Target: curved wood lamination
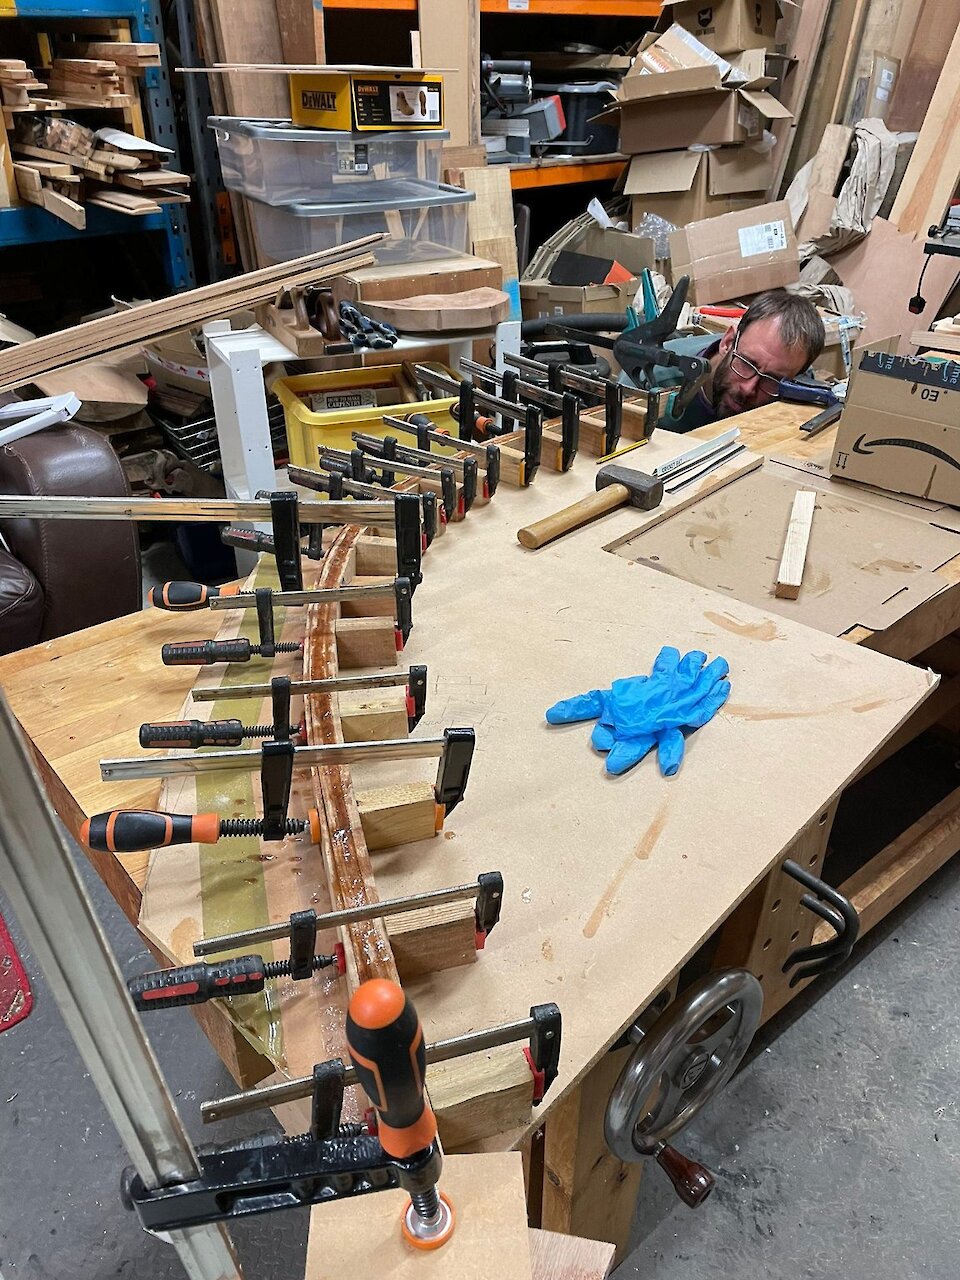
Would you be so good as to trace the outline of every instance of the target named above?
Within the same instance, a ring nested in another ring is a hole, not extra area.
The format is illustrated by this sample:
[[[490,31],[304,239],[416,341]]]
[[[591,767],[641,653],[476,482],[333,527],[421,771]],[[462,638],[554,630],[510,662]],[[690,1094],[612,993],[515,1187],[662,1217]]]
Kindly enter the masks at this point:
[[[327,767],[312,769],[317,808],[324,819],[321,846],[335,908],[345,908],[379,900],[353,788],[349,766]],[[397,968],[382,919],[349,925],[351,981],[358,983],[377,976],[398,981]],[[337,604],[309,605],[304,642],[304,680],[334,678],[339,672],[335,629],[339,611]],[[307,742],[313,746],[344,741],[336,694],[310,694],[303,699]],[[343,527],[323,560],[317,587],[334,588],[342,583],[352,563],[354,550],[363,530],[358,526]]]

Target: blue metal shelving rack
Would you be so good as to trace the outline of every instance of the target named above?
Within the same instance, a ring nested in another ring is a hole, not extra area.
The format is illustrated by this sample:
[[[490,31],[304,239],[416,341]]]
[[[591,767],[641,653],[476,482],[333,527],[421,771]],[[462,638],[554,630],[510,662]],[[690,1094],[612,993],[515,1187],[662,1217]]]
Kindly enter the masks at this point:
[[[87,227],[82,233],[35,205],[0,210],[0,248],[25,243],[146,232],[159,233],[163,238],[168,283],[173,291],[194,287],[196,282],[188,225],[182,204],[163,206],[161,212],[134,219],[96,206],[87,209]],[[0,18],[52,19],[65,18],[115,18],[130,21],[133,42],[154,41],[165,47],[158,0],[14,0],[0,1]],[[177,140],[169,78],[165,67],[148,69],[144,74],[144,107],[153,140],[174,150],[174,163],[179,165]]]

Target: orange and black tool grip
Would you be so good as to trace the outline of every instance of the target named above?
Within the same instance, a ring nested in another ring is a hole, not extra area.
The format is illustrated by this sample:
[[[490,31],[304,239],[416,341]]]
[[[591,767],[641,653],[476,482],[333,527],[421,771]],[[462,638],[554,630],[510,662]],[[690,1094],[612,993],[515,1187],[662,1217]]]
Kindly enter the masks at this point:
[[[257,993],[263,989],[265,978],[264,962],[259,955],[248,955],[211,963],[199,962],[191,965],[148,973],[128,980],[127,986],[136,1008],[141,1011],[199,1004],[212,998]]]
[[[424,1092],[426,1057],[422,1027],[415,1007],[396,983],[383,979],[372,979],[362,984],[351,998],[346,1023],[347,1045],[360,1083],[370,1098],[379,1116],[378,1134],[384,1151],[394,1159],[406,1159],[430,1147],[437,1135],[437,1124]]]
[[[215,844],[221,831],[218,814],[185,815],[143,810],[114,810],[89,817],[81,826],[81,841],[94,851],[122,853],[148,850],[177,844],[196,843]]]
[[[142,748],[161,748],[194,749],[207,746],[232,747],[241,745],[244,738],[244,724],[238,719],[217,720],[206,722],[194,719],[189,721],[150,723],[142,724],[139,731],[139,743]]]
[[[212,640],[167,644],[162,646],[161,657],[164,665],[209,665],[221,662],[248,662],[253,654],[250,641],[243,638],[222,641]]]
[[[148,600],[153,606],[169,611],[190,611],[205,608],[212,597],[235,595],[239,593],[240,587],[236,584],[219,587],[185,581],[171,581],[150,589]]]

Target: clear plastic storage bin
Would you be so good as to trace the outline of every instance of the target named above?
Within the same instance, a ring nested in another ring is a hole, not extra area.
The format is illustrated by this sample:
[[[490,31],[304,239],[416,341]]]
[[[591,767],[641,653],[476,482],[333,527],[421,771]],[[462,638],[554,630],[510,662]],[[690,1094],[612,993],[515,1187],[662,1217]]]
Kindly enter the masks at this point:
[[[287,204],[299,201],[335,201],[384,200],[383,184],[410,180],[440,184],[442,143],[449,138],[449,131],[357,133],[294,127],[290,120],[256,120],[213,116],[207,122],[215,133],[226,188],[271,204]]]
[[[404,263],[466,254],[468,243],[468,207],[476,194],[450,186],[411,182],[391,184],[395,194],[388,200],[318,203],[297,202],[282,206],[251,200],[249,206],[255,224],[257,240],[265,256],[277,262],[329,249],[372,234],[384,233],[390,238],[372,248],[378,263]]]

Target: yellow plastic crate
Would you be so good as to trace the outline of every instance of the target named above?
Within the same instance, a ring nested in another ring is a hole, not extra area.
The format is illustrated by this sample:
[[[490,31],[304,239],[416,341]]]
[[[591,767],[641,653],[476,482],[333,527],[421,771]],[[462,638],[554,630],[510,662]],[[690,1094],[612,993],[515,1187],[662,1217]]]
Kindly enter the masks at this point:
[[[457,433],[457,425],[449,410],[456,402],[455,397],[418,402],[404,402],[400,396],[402,365],[385,365],[325,373],[311,373],[276,379],[272,388],[284,408],[289,458],[294,465],[315,469],[318,461],[318,448],[324,447],[348,450],[354,448],[351,432],[362,432],[383,437],[392,433],[383,424],[383,416],[404,416],[414,413],[427,415],[439,429]],[[341,407],[314,411],[305,396],[343,392],[348,399],[351,392],[370,390],[382,394],[394,386],[398,393],[396,403],[347,408]],[[412,436],[406,443],[416,446]]]

